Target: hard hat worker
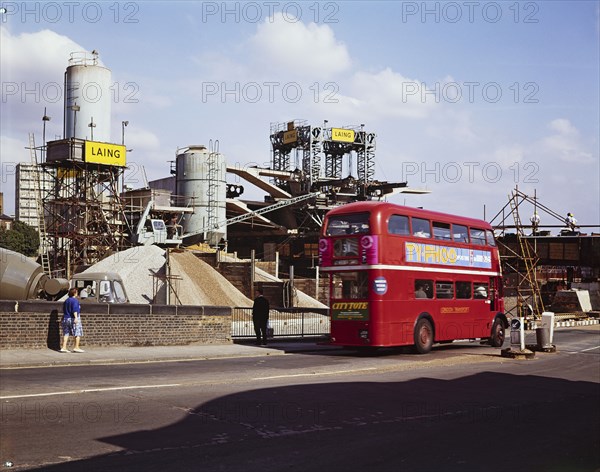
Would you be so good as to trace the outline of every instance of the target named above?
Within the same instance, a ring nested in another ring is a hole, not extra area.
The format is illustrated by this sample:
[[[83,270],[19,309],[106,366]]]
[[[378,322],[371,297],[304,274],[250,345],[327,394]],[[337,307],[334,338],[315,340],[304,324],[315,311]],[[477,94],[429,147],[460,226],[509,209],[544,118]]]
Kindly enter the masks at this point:
[[[567,212],[567,216],[565,219],[565,223],[570,230],[574,231],[577,226],[577,221],[574,216],[570,211],[568,214]]]

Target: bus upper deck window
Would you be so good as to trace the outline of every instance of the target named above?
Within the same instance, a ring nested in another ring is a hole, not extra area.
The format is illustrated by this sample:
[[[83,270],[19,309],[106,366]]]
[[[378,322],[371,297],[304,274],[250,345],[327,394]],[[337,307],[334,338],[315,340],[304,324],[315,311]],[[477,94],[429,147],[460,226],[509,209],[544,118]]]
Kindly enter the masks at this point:
[[[481,229],[471,228],[470,231],[470,235],[471,243],[477,245],[484,245],[486,244],[486,240],[485,231]]]
[[[410,235],[408,217],[399,215],[392,215],[389,220],[388,225],[388,231],[390,234],[403,235]]]
[[[412,218],[412,235],[417,237],[421,237],[428,238],[431,236],[430,221],[425,219],[417,218]]]
[[[326,235],[332,236],[359,234],[366,234],[370,232],[369,219],[369,213],[355,213],[357,214],[337,215],[331,216],[328,221]]]
[[[489,230],[486,230],[486,234],[487,244],[490,246],[496,246],[496,244],[493,232]]]
[[[456,242],[468,243],[469,241],[468,229],[466,226],[454,224],[452,226],[453,240]]]
[[[450,224],[437,222],[433,221],[433,234],[435,239],[438,239],[450,241],[452,239],[451,234],[450,228]]]

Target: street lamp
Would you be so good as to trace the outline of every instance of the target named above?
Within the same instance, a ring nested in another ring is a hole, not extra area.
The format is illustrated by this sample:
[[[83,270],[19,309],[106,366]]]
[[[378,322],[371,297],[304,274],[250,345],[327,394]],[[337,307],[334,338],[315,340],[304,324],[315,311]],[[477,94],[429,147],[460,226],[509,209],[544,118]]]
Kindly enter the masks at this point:
[[[122,145],[125,145],[124,139],[125,131],[125,127],[127,127],[129,123],[129,121],[122,121]]]
[[[45,161],[46,151],[46,140],[45,136],[46,130],[46,122],[51,120],[49,119],[51,119],[46,113],[46,108],[45,106],[44,112],[44,116],[42,117],[43,123],[43,157],[42,161]]]
[[[77,105],[75,101],[75,104],[69,107],[74,113],[73,130],[73,138],[76,138],[76,122],[77,112],[80,111],[80,106]]]
[[[93,121],[93,117],[91,117],[91,121],[88,125],[91,129],[91,141],[93,141],[93,131],[96,126],[96,125]]]

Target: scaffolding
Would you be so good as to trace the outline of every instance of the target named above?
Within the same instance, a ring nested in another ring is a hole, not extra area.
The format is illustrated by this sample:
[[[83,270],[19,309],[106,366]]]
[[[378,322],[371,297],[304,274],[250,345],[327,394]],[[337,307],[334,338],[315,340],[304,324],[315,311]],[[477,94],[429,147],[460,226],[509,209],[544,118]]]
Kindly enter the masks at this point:
[[[517,304],[506,312],[509,316],[541,319],[544,308],[540,285],[537,276],[537,270],[539,259],[537,252],[537,239],[527,237],[526,230],[531,230],[530,236],[539,234],[539,221],[537,217],[538,211],[543,212],[562,222],[562,217],[557,213],[539,202],[536,194],[532,197],[525,194],[516,187],[509,196],[507,203],[490,221],[499,235],[506,237],[505,231],[510,228],[515,230],[516,245],[514,250],[505,242],[499,241],[502,256],[501,261],[505,278],[516,277],[515,285],[505,288],[514,288],[516,292]],[[530,219],[531,224],[524,224],[520,216],[519,210],[524,203],[532,204],[534,217]],[[512,225],[508,222],[512,218]]]
[[[43,200],[47,231],[53,245],[51,252],[51,264],[56,269],[61,269],[63,276],[68,277],[116,252],[123,250],[130,245],[124,206],[119,195],[119,180],[123,174],[125,167],[87,162],[79,157],[78,151],[85,145],[85,141],[75,138],[70,138],[65,140],[49,143],[49,159],[41,165],[44,171],[54,176],[54,181],[52,187]]]
[[[40,176],[41,169],[38,163],[37,155],[36,151],[34,134],[29,132],[29,147],[31,159],[35,208],[36,220],[40,243],[39,249],[40,263],[45,274],[51,275],[51,270],[49,257],[50,241],[47,234],[44,212],[42,193],[42,180]]]

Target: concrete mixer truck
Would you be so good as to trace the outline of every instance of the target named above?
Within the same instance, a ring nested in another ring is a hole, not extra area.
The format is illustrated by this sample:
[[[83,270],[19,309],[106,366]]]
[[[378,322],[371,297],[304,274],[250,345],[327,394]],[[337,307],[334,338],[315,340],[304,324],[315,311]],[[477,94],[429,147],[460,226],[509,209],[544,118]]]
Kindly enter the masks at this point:
[[[70,283],[67,279],[49,277],[43,270],[41,265],[21,254],[4,248],[0,248],[0,300],[27,300],[34,299],[57,300],[66,294],[70,286],[76,286],[80,291],[86,290],[87,302],[127,303],[127,297],[121,277],[115,273],[106,272],[82,273],[74,276]]]
[[[0,248],[0,299],[7,300],[14,300],[41,299],[55,300],[59,298],[67,292],[69,287],[69,280],[58,278],[50,278],[43,270],[41,266],[34,261],[19,253],[4,248]]]

